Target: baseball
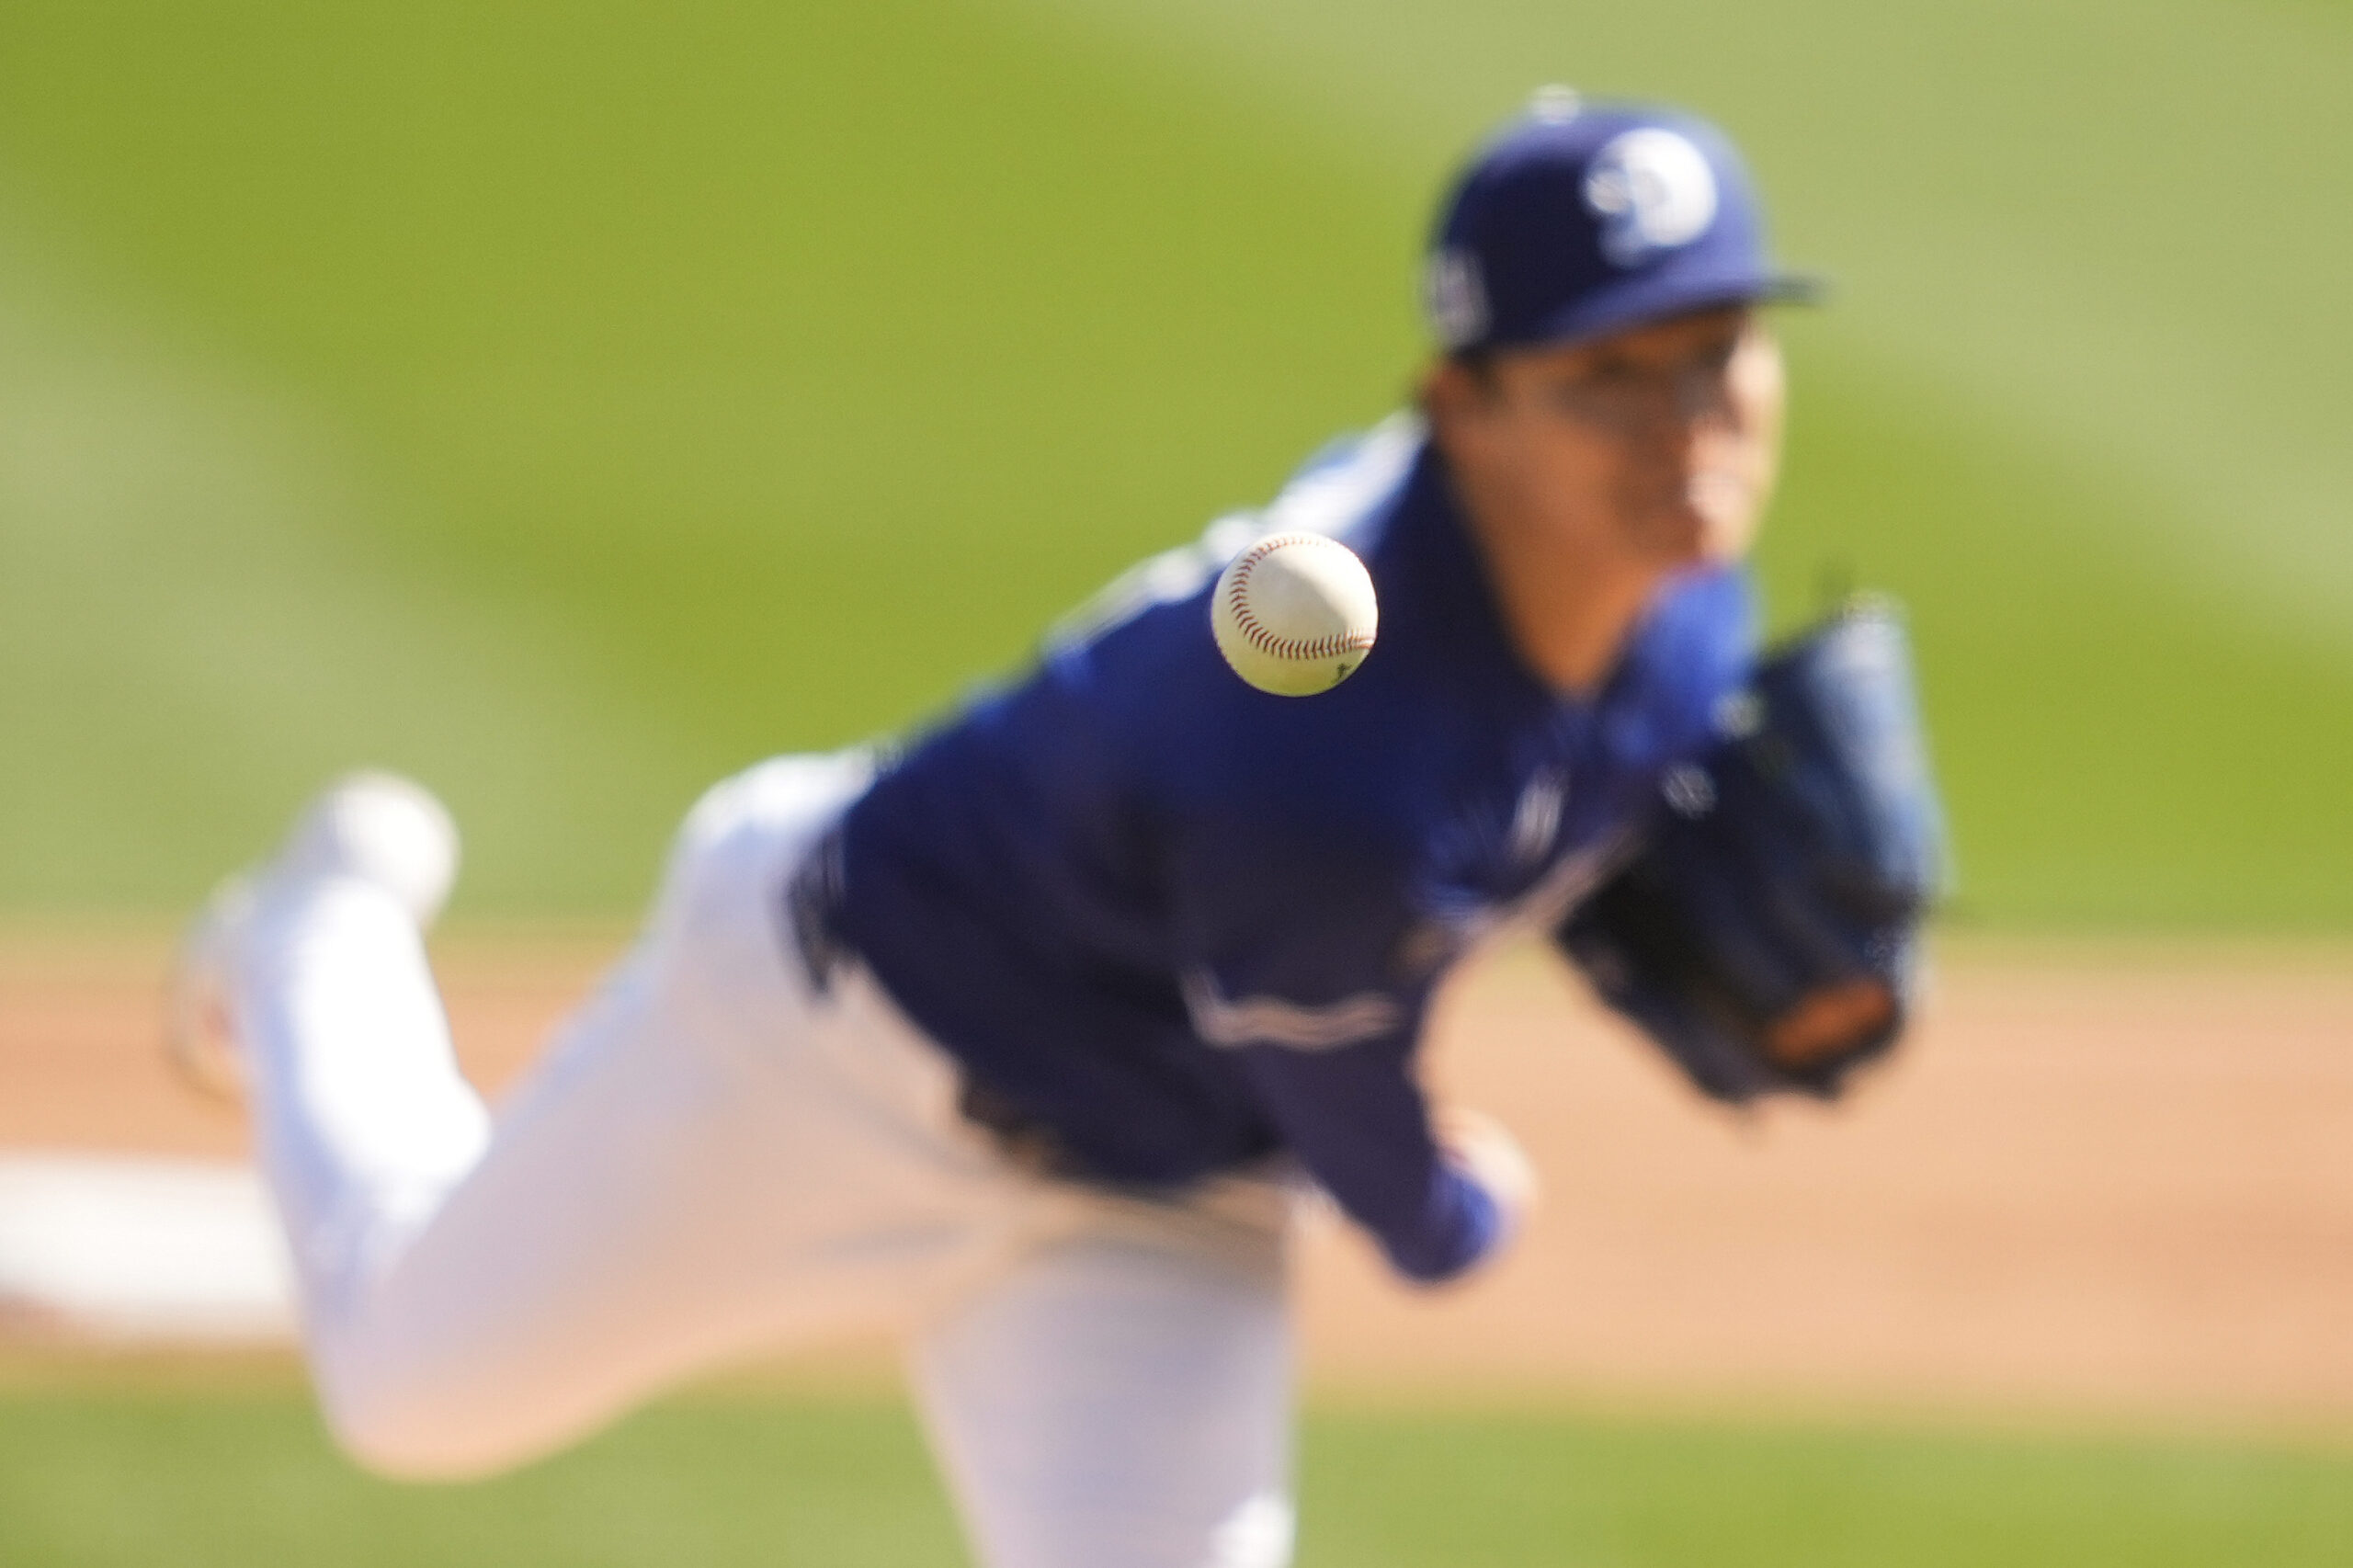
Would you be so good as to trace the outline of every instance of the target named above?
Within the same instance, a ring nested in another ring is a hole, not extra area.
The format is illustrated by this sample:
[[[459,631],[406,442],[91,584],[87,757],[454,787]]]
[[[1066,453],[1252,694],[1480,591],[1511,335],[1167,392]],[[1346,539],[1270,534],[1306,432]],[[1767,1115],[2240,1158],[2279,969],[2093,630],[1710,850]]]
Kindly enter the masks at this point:
[[[1242,680],[1263,691],[1282,696],[1310,696],[1331,689],[1355,671],[1374,644],[1379,612],[1373,584],[1362,562],[1344,543],[1319,534],[1285,531],[1259,540],[1233,560],[1219,577],[1211,603],[1211,628],[1218,650]]]

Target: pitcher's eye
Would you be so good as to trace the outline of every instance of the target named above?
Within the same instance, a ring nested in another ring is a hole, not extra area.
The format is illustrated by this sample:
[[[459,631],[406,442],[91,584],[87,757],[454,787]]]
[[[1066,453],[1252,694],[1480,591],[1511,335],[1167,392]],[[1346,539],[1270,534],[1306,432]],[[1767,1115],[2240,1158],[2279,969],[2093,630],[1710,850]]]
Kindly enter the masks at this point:
[[[1739,351],[1740,340],[1736,335],[1705,345],[1695,351],[1685,363],[1689,372],[1721,375],[1728,370]]]

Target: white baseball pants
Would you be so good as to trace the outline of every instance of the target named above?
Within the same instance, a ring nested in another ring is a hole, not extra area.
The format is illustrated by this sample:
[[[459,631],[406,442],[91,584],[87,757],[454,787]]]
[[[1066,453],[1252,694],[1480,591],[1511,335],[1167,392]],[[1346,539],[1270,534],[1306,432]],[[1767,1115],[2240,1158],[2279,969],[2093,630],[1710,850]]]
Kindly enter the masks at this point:
[[[781,758],[720,786],[690,816],[644,936],[494,1117],[459,1074],[417,929],[390,895],[355,880],[273,888],[256,917],[235,982],[237,1018],[252,1068],[260,1153],[296,1257],[309,1358],[330,1426],[373,1470],[419,1478],[480,1475],[547,1453],[698,1369],[840,1329],[889,1325],[904,1333],[918,1403],[979,1559],[991,1568],[1277,1568],[1289,1561],[1290,1356],[1281,1275],[1290,1191],[1278,1181],[1225,1180],[1177,1204],[1131,1199],[1037,1177],[1010,1165],[955,1112],[952,1066],[854,966],[813,994],[781,924],[785,880],[864,783],[858,765],[845,758]]]

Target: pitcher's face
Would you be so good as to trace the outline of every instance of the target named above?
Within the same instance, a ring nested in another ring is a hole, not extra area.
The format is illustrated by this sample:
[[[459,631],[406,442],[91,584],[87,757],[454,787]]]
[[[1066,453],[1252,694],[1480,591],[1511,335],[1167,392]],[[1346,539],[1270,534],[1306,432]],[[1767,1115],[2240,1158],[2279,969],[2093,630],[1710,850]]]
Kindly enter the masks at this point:
[[[1427,400],[1440,445],[1469,487],[1518,514],[1518,527],[1580,536],[1584,547],[1665,574],[1701,562],[1734,560],[1746,553],[1777,477],[1783,419],[1784,375],[1779,347],[1755,312],[1735,307],[1676,317],[1583,344],[1496,352],[1482,373],[1449,362],[1433,374]]]

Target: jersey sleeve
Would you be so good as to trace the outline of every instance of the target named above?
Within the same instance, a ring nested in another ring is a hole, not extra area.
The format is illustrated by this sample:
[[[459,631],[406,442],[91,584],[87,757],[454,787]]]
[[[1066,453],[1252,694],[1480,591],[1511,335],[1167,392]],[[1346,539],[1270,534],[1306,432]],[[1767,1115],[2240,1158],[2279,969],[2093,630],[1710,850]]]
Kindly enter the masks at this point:
[[[1410,1040],[1391,1037],[1319,1051],[1262,1043],[1238,1048],[1243,1067],[1293,1151],[1343,1210],[1375,1237],[1392,1267],[1407,1278],[1434,1283],[1464,1274],[1497,1247],[1506,1230],[1503,1208],[1476,1180],[1441,1153],[1430,1131],[1427,1106],[1411,1074]]]
[[[1394,873],[1378,845],[1354,841],[1345,831],[1319,834],[1293,825],[1265,839],[1228,833],[1183,855],[1188,966],[1181,982],[1194,1032],[1210,1047],[1231,1054],[1282,1140],[1350,1218],[1371,1233],[1399,1273],[1422,1282],[1446,1279],[1469,1269],[1501,1241],[1505,1217],[1496,1200],[1439,1151],[1414,1066],[1431,988],[1427,978],[1401,979],[1393,960],[1404,934]]]

